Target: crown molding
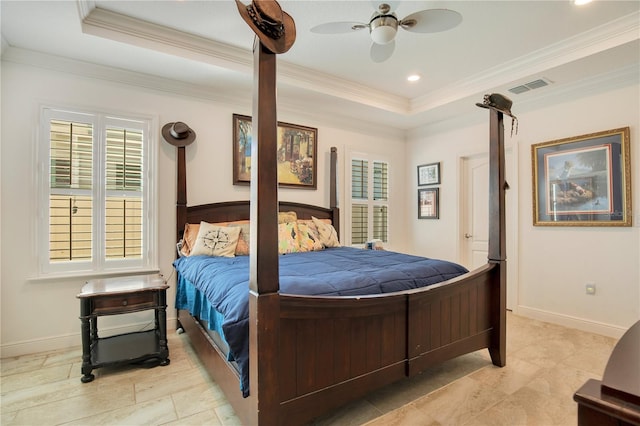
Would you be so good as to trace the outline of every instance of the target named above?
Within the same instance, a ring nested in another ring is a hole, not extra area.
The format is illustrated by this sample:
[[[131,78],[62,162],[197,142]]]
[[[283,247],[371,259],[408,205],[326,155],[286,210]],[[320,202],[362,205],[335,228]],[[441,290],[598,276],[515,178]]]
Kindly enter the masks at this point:
[[[298,87],[371,107],[398,114],[410,114],[410,100],[393,93],[369,87],[350,80],[342,79],[338,77],[282,61],[278,62],[278,79]]]
[[[565,64],[620,45],[639,38],[640,12],[635,12],[604,25],[486,70],[469,78],[431,92],[426,95],[410,99],[388,92],[282,61],[278,65],[278,79],[282,83],[396,114],[407,116],[416,115],[517,80],[522,79],[547,69]],[[96,7],[94,0],[78,0],[79,15],[82,20],[82,29],[85,33],[168,54],[251,75],[253,71],[253,54],[247,50]]]
[[[238,93],[238,88],[226,93],[218,87],[213,88],[198,84],[189,83],[157,76],[105,66],[87,62],[14,47],[9,47],[2,57],[2,61],[37,67],[67,74],[116,83],[130,85],[160,92],[170,93],[192,98],[196,98],[235,105],[249,104],[251,97],[250,89],[243,93]],[[247,102],[239,101],[248,98]]]
[[[624,44],[640,38],[640,12],[635,12],[593,29],[538,50],[501,64],[469,78],[412,100],[410,109],[411,113],[417,113],[424,112],[487,90],[496,87],[525,78],[548,69],[563,65]]]
[[[248,51],[199,36],[182,32],[177,30],[145,21],[125,15],[95,7],[89,13],[81,22],[82,31],[85,33],[135,46],[157,51],[245,73],[250,72],[252,64],[252,55]]]
[[[640,84],[640,64],[634,63],[618,69],[586,78],[555,88],[551,91],[539,90],[541,91],[535,91],[518,103],[518,109],[525,112],[543,108],[553,103],[561,103],[569,99],[574,99],[599,93]]]
[[[557,87],[550,91],[542,89],[520,95],[514,101],[514,110],[519,117],[523,114],[540,109],[546,108],[551,104],[556,104],[577,99],[586,96],[591,96],[598,93],[634,85],[640,85],[640,64],[636,63],[619,69],[586,78]],[[417,126],[407,130],[407,138],[412,139],[428,133],[433,134],[458,128],[462,125],[471,125],[475,123],[483,122],[483,118],[474,113],[467,113]],[[472,98],[467,98],[467,105],[472,105]]]
[[[79,13],[82,20],[81,26],[84,33],[168,54],[251,75],[253,71],[253,56],[250,51],[219,42],[203,37],[187,33],[96,7],[86,0],[79,0]],[[283,61],[278,62],[279,81],[309,90],[344,99],[391,112],[405,114],[409,113],[409,100],[392,93],[375,90],[370,87]]]
[[[97,7],[94,0],[77,0],[76,5],[77,3],[78,11],[81,20],[83,20],[88,17],[92,10],[93,10]]]
[[[197,99],[219,103],[236,108],[241,111],[251,111],[252,89],[251,84],[244,92],[235,88],[226,92],[217,87],[212,87],[200,84],[189,83],[157,76],[100,65],[14,47],[9,47],[3,52],[2,61],[4,62],[36,67],[60,73],[137,87],[144,89],[192,99]],[[319,111],[305,112],[310,110],[309,106],[295,99],[281,97],[278,101],[279,113],[308,116],[313,120],[319,120],[327,124],[368,134],[385,135],[392,137],[401,138],[404,134],[403,130],[363,120],[345,117],[332,111],[326,112]]]

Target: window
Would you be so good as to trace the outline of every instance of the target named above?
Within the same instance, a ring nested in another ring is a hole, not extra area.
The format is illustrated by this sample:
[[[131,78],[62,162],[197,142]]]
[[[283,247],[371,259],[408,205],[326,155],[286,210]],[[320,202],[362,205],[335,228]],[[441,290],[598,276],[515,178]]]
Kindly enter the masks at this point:
[[[388,163],[381,161],[373,161],[362,156],[352,158],[351,163],[351,245],[363,244],[372,239],[378,239],[388,243]]]
[[[150,121],[130,119],[102,114],[83,113],[44,108],[39,156],[42,173],[40,196],[39,256],[42,273],[81,273],[153,268],[156,264],[154,245],[155,238],[154,193],[155,176],[151,164],[156,155],[150,148],[149,137]]]

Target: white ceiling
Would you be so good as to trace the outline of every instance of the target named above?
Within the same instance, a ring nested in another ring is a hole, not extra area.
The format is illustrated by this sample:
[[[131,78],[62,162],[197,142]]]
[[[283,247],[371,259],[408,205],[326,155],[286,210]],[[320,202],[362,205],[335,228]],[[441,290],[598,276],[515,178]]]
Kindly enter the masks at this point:
[[[369,57],[370,40],[367,30],[346,34],[322,35],[310,32],[310,28],[323,23],[337,21],[367,22],[378,2],[358,1],[282,0],[279,5],[295,19],[297,32],[296,44],[286,53],[278,56],[279,105],[294,109],[313,104],[316,111],[349,119],[358,119],[398,129],[411,129],[446,118],[481,100],[484,93],[501,92],[513,99],[516,114],[518,104],[566,87],[628,70],[637,75],[640,58],[640,1],[597,1],[578,8],[569,0],[538,1],[392,1],[399,19],[421,9],[446,8],[459,12],[464,17],[459,27],[440,33],[420,34],[399,30],[394,55],[385,63],[374,63]],[[0,0],[4,60],[14,60],[31,51],[44,53],[143,74],[180,90],[202,91],[220,97],[251,96],[253,32],[240,17],[234,1],[163,0],[159,1],[114,1],[110,0],[22,1]],[[518,95],[507,92],[509,88],[544,77],[554,84]],[[405,78],[411,73],[419,73],[423,78],[417,83],[408,83]]]

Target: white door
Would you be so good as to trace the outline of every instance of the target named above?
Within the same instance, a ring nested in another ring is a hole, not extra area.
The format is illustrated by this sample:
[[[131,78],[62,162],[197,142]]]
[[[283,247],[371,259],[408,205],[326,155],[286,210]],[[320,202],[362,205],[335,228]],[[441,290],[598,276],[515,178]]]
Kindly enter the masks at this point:
[[[488,202],[489,160],[488,153],[462,158],[462,191],[461,240],[463,259],[463,264],[471,270],[486,264],[488,256],[488,219],[489,207]],[[506,179],[511,188],[506,193],[506,232],[507,254],[507,309],[513,310],[517,303],[517,238],[516,191],[514,156],[511,149],[507,149],[505,154],[506,170]]]

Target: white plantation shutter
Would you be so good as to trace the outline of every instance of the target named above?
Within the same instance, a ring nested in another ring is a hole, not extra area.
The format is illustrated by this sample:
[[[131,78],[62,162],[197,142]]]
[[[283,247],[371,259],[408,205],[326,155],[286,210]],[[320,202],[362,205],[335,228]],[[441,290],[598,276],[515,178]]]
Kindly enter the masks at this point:
[[[41,213],[39,238],[41,273],[76,272],[139,269],[152,267],[157,264],[156,251],[152,243],[155,239],[155,216],[149,207],[155,204],[153,191],[155,176],[148,167],[155,155],[149,148],[150,120],[133,120],[99,114],[82,113],[43,108],[43,136],[40,161],[47,165],[42,187],[41,202],[46,205],[46,217]]]
[[[368,200],[368,160],[354,159],[352,161],[352,199],[364,200]]]
[[[388,242],[388,207],[385,205],[378,205],[373,207],[373,238],[382,240],[384,242]]]
[[[50,181],[49,208],[49,261],[58,262],[80,260],[92,260],[92,217],[93,199],[92,195],[93,169],[93,124],[74,121],[50,120],[50,167],[49,171]]]
[[[373,238],[382,240],[384,242],[388,242],[388,205],[388,164],[384,162],[373,162],[373,172],[374,201],[372,211],[373,209]]]
[[[381,162],[373,162],[373,166],[374,174],[373,178],[374,196],[374,200],[378,200],[387,201],[388,197],[388,164]]]
[[[106,204],[105,208],[106,224],[106,259],[129,258],[138,258],[142,257],[143,197],[143,135],[141,131],[130,131],[124,129],[106,128]]]
[[[352,237],[351,244],[363,244],[367,241],[368,231],[368,205],[364,204],[355,204],[355,202],[352,206]]]
[[[362,158],[352,158],[351,163],[351,245],[358,245],[363,244],[372,239],[379,239],[384,242],[388,242],[388,162],[372,161]]]
[[[368,206],[367,202],[368,198],[368,161],[360,159],[352,159],[351,176],[352,188],[351,195],[352,201],[351,216],[351,244],[365,244],[368,234]]]

